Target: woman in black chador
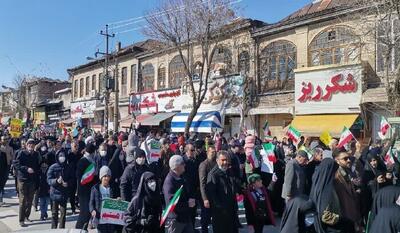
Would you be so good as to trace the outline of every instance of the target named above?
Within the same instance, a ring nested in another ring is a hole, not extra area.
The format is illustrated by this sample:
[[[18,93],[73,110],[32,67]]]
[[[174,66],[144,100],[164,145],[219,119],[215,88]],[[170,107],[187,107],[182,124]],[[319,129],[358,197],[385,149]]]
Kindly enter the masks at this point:
[[[127,224],[124,228],[124,232],[129,233],[157,233],[161,232],[160,227],[160,220],[162,208],[161,203],[161,198],[159,186],[157,182],[156,178],[154,174],[150,172],[145,172],[141,177],[139,186],[136,195],[132,199],[129,205],[128,210],[126,222]]]

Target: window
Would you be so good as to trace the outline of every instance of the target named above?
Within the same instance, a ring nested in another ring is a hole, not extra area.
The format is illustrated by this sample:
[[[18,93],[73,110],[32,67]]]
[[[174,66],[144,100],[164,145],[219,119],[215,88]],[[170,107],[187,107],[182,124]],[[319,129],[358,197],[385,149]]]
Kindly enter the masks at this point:
[[[232,54],[230,50],[226,48],[221,46],[222,47],[217,48],[213,55],[211,66],[211,67],[213,71],[222,70],[225,72],[223,73],[232,73]]]
[[[280,40],[271,43],[262,50],[259,58],[261,91],[264,93],[273,91],[284,90],[294,90],[294,70],[296,67],[296,48],[294,44],[288,41]]]
[[[89,81],[90,77],[88,75],[85,80],[85,95],[88,96],[89,94],[89,93],[90,87],[89,89],[90,85],[90,79]]]
[[[180,55],[177,55],[170,61],[169,66],[169,87],[171,88],[175,88],[180,87],[186,76],[185,66],[182,59]]]
[[[79,91],[78,87],[79,89],[78,84],[78,80],[74,80],[74,89],[73,87],[74,91],[74,98],[78,98],[79,97],[78,94],[78,89]]]
[[[162,89],[166,88],[166,69],[164,65],[161,65],[158,69],[158,89]]]
[[[121,96],[127,96],[127,67],[123,67],[121,70]]]
[[[141,86],[142,91],[149,91],[154,90],[154,68],[152,64],[147,64],[143,66],[142,71],[142,88]]]
[[[383,22],[378,25],[377,34],[377,72],[383,72],[387,68],[389,72],[395,71],[400,63],[400,19],[395,19],[390,22],[388,21]]]
[[[96,75],[92,75],[92,87],[91,85],[92,89],[93,90],[97,90],[96,81]]]
[[[105,82],[103,75],[103,73],[99,73],[98,77],[99,81],[99,91],[102,92],[105,86],[104,84]]]
[[[84,94],[84,80],[82,77],[80,80],[79,87],[79,91],[80,89],[79,93],[79,97],[82,97]]]
[[[360,61],[360,40],[348,27],[339,26],[324,31],[317,35],[310,44],[309,52],[310,56],[310,66],[314,66],[336,64],[343,64],[356,62]]]
[[[245,75],[250,73],[250,58],[249,53],[248,51],[244,51],[239,54],[238,63],[238,72]]]
[[[136,91],[136,64],[132,64],[134,65],[131,65],[131,84],[130,82],[131,91],[134,92]]]

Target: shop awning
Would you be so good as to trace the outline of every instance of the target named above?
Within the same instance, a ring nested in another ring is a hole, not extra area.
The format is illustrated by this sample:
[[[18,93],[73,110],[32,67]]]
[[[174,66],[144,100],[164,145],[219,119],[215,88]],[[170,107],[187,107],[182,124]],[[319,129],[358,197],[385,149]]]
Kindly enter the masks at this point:
[[[132,116],[129,116],[120,120],[120,127],[125,128],[130,128],[131,125],[135,120]],[[141,123],[146,119],[154,115],[148,114],[141,114],[137,116],[136,115],[136,121],[137,121]]]
[[[213,112],[209,112],[197,113],[193,120],[193,121],[190,128],[190,132],[209,133],[216,130],[220,130],[223,128],[222,125],[222,120],[221,116],[219,112],[211,111]],[[186,123],[189,115],[189,113],[179,113],[173,117],[171,124],[171,131],[174,132],[184,132],[185,126]]]
[[[250,109],[248,113],[250,115],[256,115],[273,114],[289,114],[293,115],[294,110],[293,107],[272,107],[262,106],[258,106],[258,107]]]
[[[167,119],[172,117],[178,113],[170,112],[168,113],[158,113],[152,116],[147,118],[140,122],[142,126],[159,126],[161,122]]]
[[[71,124],[76,121],[75,120],[75,119],[70,118],[68,119],[67,119],[63,121],[61,121],[65,124]]]
[[[302,135],[307,136],[312,136],[319,137],[322,132],[326,131],[330,132],[331,136],[336,137],[340,137],[342,131],[344,126],[350,128],[354,123],[358,116],[357,114],[336,114],[334,115],[312,115],[296,116],[293,120],[291,124],[293,126],[300,131]]]
[[[383,103],[388,102],[388,95],[385,87],[380,87],[378,88],[371,88],[366,90],[362,95],[362,103],[366,103],[370,102],[375,103]]]

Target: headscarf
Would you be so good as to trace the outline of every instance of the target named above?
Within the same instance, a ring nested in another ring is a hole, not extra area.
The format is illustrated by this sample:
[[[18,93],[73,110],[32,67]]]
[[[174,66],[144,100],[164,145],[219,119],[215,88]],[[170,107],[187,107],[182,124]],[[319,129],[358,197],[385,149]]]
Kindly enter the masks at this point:
[[[371,218],[370,222],[374,221],[373,220],[378,214],[381,208],[393,206],[400,194],[400,187],[391,185],[383,188],[378,191],[375,196],[372,204],[371,211]]]
[[[314,174],[312,178],[312,185],[310,195],[310,199],[314,204],[316,208],[317,214],[314,224],[317,232],[320,233],[324,233],[325,231],[321,221],[322,214],[327,207],[329,203],[332,199],[334,190],[334,180],[335,174],[338,168],[338,164],[334,160],[329,158],[324,158],[318,168]]]
[[[155,175],[151,172],[144,172],[141,177],[137,192],[130,202],[128,207],[128,211],[127,215],[135,219],[137,216],[138,218],[141,213],[141,211],[144,205],[144,203],[149,204],[156,206],[158,205],[161,206],[161,202],[160,191],[158,185],[155,191],[150,190],[148,187],[146,182],[151,179],[156,180],[156,179]]]
[[[309,211],[313,210],[313,203],[305,196],[299,196],[290,200],[286,205],[286,207],[282,217],[280,233],[306,232],[305,231],[305,220],[304,222],[306,212]]]

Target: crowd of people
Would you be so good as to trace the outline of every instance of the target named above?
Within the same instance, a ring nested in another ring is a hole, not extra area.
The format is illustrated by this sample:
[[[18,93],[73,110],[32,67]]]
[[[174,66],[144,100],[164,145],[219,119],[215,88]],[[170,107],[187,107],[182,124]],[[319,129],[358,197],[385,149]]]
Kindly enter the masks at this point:
[[[356,141],[339,148],[337,139],[332,139],[329,145],[325,145],[317,138],[302,138],[296,145],[291,138],[275,139],[269,142],[274,145],[274,160],[265,161],[266,157],[259,154],[265,141],[255,136],[242,134],[226,139],[221,133],[209,134],[169,134],[158,131],[151,131],[146,134],[137,131],[114,133],[90,133],[82,130],[75,135],[51,133],[39,134],[26,130],[22,137],[12,138],[5,128],[1,133],[0,160],[0,202],[3,203],[4,187],[10,171],[14,175],[19,201],[19,223],[24,228],[30,220],[31,208],[40,209],[41,219],[46,221],[49,205],[51,209],[51,228],[65,228],[68,202],[73,214],[80,212],[75,228],[80,229],[95,228],[102,233],[122,232],[155,233],[159,232],[180,233],[208,232],[211,224],[214,233],[235,233],[245,226],[239,220],[239,211],[244,207],[248,232],[261,233],[266,225],[280,226],[280,233],[336,232],[345,233],[377,232],[392,233],[400,232],[400,199],[399,160],[394,155],[394,163],[388,163],[385,157],[395,140],[388,140],[365,146]],[[101,203],[107,198],[118,199],[129,202],[125,218],[125,226],[105,224],[100,221]],[[174,205],[166,217],[164,225],[160,223],[163,211],[172,201]],[[273,163],[273,172],[266,172],[262,167],[265,162]],[[153,152],[154,141],[159,145],[159,151]],[[179,189],[181,193],[178,199],[174,198]],[[243,206],[239,204],[243,196]]]

